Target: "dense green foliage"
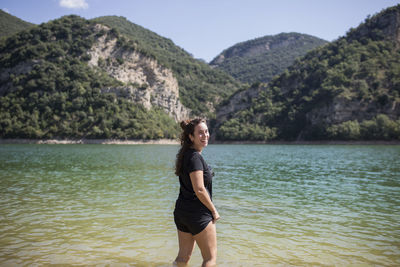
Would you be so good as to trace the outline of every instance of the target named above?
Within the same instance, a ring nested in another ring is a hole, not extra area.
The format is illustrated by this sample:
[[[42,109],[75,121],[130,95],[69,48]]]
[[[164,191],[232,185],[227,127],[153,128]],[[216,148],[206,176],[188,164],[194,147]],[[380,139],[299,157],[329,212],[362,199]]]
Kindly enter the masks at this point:
[[[27,29],[35,25],[30,23],[29,23],[7,13],[0,9],[0,39],[6,37],[7,37],[22,30]]]
[[[0,136],[4,138],[137,138],[145,139],[172,138],[177,137],[178,127],[174,120],[168,116],[165,112],[158,109],[147,110],[142,106],[133,103],[112,93],[102,93],[101,89],[110,86],[122,85],[99,68],[95,69],[88,66],[86,61],[90,59],[86,52],[93,44],[95,38],[93,29],[94,23],[75,16],[68,16],[21,32],[5,40],[0,43],[0,73],[6,73],[11,69],[14,74],[3,76],[0,86],[8,85],[8,90],[0,91]]]
[[[223,123],[218,133],[218,139],[241,140],[269,140],[273,139],[288,140],[296,140],[300,139],[315,140],[333,139],[352,140],[366,139],[383,140],[400,139],[400,116],[400,49],[394,38],[385,34],[386,27],[394,27],[380,23],[380,16],[392,16],[396,18],[400,17],[400,4],[372,18],[367,19],[366,23],[360,26],[365,30],[365,25],[372,25],[356,38],[358,30],[352,30],[348,37],[344,37],[323,47],[313,50],[278,77],[272,80],[264,89],[257,98],[253,99],[249,109],[240,111],[233,115],[231,119]],[[332,108],[336,105],[346,106],[352,111],[350,115],[340,115],[340,110],[336,110],[337,114],[330,114],[328,107]],[[242,134],[243,128],[254,128],[259,130]],[[312,118],[314,114],[323,116]]]
[[[327,134],[327,138],[333,139],[346,140],[360,140],[358,139],[367,140],[400,140],[400,118],[396,121],[389,119],[387,115],[380,114],[370,120],[365,120],[360,123],[356,120],[348,121],[330,126],[326,130]]]
[[[181,101],[198,115],[202,114],[212,119],[212,126],[217,125],[217,140],[251,140],[256,141],[279,140],[400,140],[400,44],[398,40],[400,9],[399,5],[368,19],[356,29],[351,29],[347,36],[313,50],[295,62],[281,74],[272,79],[268,84],[253,83],[253,89],[261,89],[259,97],[242,99],[249,103],[223,121],[218,121],[212,108],[219,104],[229,104],[233,92],[244,90],[243,86],[222,70],[216,70],[174,45],[172,41],[132,23],[121,17],[103,17],[89,21],[76,16],[69,16],[21,31],[0,41],[0,138],[102,138],[137,139],[176,138],[179,131],[177,123],[161,109],[155,108],[148,110],[142,106],[114,93],[106,93],[106,88],[121,88],[125,84],[113,78],[100,67],[90,67],[87,63],[91,58],[87,52],[101,35],[116,38],[118,46],[137,51],[146,57],[151,57],[163,66],[172,70],[178,81]],[[263,62],[234,60],[250,60],[243,55],[252,54],[261,43],[256,39],[233,50],[226,50],[229,66],[244,66],[248,69],[231,69],[240,73],[255,72],[248,82],[263,80],[265,76],[258,76],[259,68],[264,68],[264,74],[273,75],[273,71],[262,66]],[[290,61],[286,54],[276,51],[269,56],[282,63]],[[111,30],[94,30],[96,22],[111,26]],[[285,43],[285,35],[281,35],[278,43]],[[123,62],[124,58],[117,58],[115,64]]]
[[[308,35],[296,33],[283,33],[273,36],[267,36],[244,42],[235,45],[225,50],[209,63],[220,69],[224,70],[238,80],[251,84],[257,82],[268,82],[275,76],[281,73],[294,62],[296,58],[303,56],[311,50],[326,43],[324,40]]]
[[[114,28],[135,42],[140,50],[147,54],[152,55],[162,65],[172,70],[179,83],[180,97],[183,104],[193,110],[194,114],[205,114],[210,118],[215,117],[214,113],[210,112],[210,105],[214,106],[239,88],[240,84],[223,71],[215,70],[202,61],[195,59],[188,53],[174,44],[170,39],[164,38],[142,27],[132,23],[122,17],[110,16],[93,19],[96,21]]]

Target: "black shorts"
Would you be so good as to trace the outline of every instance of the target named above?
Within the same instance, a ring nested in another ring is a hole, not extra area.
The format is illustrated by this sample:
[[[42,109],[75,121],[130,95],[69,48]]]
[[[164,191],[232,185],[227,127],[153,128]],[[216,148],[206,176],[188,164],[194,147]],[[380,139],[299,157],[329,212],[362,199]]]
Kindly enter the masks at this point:
[[[178,230],[183,232],[190,233],[193,235],[195,235],[199,233],[204,230],[207,226],[213,219],[211,212],[207,211],[197,211],[191,212],[183,211],[175,209],[174,214],[174,219],[176,226]]]

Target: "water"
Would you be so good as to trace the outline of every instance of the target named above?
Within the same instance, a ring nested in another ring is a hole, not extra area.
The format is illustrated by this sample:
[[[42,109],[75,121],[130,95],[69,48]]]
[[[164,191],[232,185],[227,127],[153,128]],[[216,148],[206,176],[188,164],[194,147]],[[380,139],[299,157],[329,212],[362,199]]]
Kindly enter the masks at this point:
[[[400,146],[353,146],[237,145],[209,145],[202,154],[216,173],[214,183],[214,200],[222,219],[217,223],[218,245],[218,266],[400,266]],[[51,265],[170,266],[177,253],[177,238],[172,212],[179,188],[177,179],[173,173],[174,160],[178,147],[173,145],[0,145],[0,266],[26,265],[33,266]],[[197,247],[189,266],[199,266],[202,260]]]

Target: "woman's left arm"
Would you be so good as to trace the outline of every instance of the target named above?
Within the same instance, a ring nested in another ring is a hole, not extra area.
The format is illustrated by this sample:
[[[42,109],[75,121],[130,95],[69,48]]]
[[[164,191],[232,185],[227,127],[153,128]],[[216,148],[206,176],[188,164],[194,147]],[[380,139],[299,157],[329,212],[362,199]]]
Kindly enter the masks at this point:
[[[204,171],[198,170],[190,173],[190,177],[194,191],[199,200],[211,211],[214,219],[214,222],[219,219],[220,219],[220,216],[212,201],[208,192],[204,185],[203,172]]]

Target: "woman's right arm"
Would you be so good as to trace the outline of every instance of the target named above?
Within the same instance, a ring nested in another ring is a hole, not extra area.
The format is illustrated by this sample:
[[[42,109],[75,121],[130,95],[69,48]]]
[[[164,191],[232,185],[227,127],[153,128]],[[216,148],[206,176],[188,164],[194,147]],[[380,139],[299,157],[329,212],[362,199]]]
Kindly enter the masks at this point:
[[[203,171],[199,170],[190,173],[190,177],[194,191],[199,200],[211,211],[215,222],[215,221],[220,219],[220,216],[217,210],[212,202],[209,194],[207,190],[204,185],[203,175]]]

